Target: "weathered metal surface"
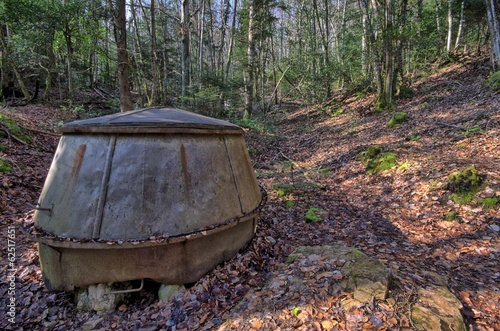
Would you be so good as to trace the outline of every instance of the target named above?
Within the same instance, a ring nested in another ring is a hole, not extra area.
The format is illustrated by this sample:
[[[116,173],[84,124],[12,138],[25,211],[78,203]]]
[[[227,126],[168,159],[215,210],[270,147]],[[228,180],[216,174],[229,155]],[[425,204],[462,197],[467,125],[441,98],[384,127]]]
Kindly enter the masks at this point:
[[[130,248],[118,248],[114,246],[107,247],[102,243],[103,248],[98,250],[94,249],[62,248],[39,243],[39,252],[43,278],[47,287],[51,290],[65,290],[70,291],[77,287],[84,287],[92,284],[125,281],[147,278],[166,284],[183,284],[196,282],[219,263],[231,258],[250,241],[254,234],[257,219],[257,215],[242,221],[229,229],[205,236],[199,236],[194,239],[187,239],[180,242],[150,246],[141,246]]]
[[[152,108],[66,124],[62,130],[63,134],[39,200],[39,205],[34,217],[36,227],[62,241],[66,238],[76,241],[138,241],[152,238],[173,238],[203,232],[207,229],[216,229],[230,220],[242,217],[255,223],[262,196],[253,171],[240,127],[229,123],[174,109]],[[174,242],[140,248],[139,261],[141,254],[158,254],[158,269],[189,270],[185,271],[153,272],[154,266],[147,268],[147,278],[189,282],[193,277],[181,281],[181,277],[172,277],[170,273],[197,275],[206,273],[229,254],[233,254],[250,240],[254,232],[253,225],[244,227],[237,221],[223,231],[215,231],[206,237],[193,236],[193,244]],[[93,284],[110,277],[100,274],[113,260],[115,269],[129,270],[123,264],[127,261],[133,266],[134,249],[92,249],[65,247],[38,237],[43,274],[51,289],[66,289],[86,283]],[[106,281],[139,279],[138,274],[119,271],[120,276]],[[101,264],[104,260],[103,270],[92,272],[93,276],[82,271],[83,267],[93,270]],[[205,271],[195,272],[196,266]],[[202,248],[202,242],[211,248]],[[180,260],[171,254],[183,256]],[[201,256],[203,261],[198,261],[197,256]]]

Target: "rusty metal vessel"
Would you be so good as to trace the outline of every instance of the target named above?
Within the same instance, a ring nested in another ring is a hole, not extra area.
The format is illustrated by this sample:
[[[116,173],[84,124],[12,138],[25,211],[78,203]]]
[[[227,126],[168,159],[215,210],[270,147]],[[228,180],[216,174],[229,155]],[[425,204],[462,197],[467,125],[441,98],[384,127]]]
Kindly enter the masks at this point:
[[[149,108],[68,123],[61,128],[62,135],[39,200],[33,223],[27,230],[29,235],[38,242],[42,274],[47,287],[52,290],[71,290],[93,284],[125,281],[148,278],[167,284],[182,284],[195,282],[219,263],[232,257],[251,240],[255,232],[259,210],[264,202],[264,195],[257,182],[244,140],[242,129],[231,123],[172,108]]]

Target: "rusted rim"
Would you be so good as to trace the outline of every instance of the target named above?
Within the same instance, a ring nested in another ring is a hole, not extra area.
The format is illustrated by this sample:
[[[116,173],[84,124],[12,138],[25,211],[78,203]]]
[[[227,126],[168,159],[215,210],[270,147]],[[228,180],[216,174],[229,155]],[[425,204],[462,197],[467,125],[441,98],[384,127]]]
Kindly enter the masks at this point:
[[[71,122],[66,124],[59,129],[59,133],[118,133],[116,134],[160,133],[175,134],[180,133],[221,135],[230,134],[243,134],[243,129],[232,123],[176,108],[164,107],[152,107],[131,111]]]
[[[88,239],[81,239],[66,237],[60,237],[52,233],[47,232],[35,226],[35,224],[25,224],[22,229],[26,236],[39,243],[54,247],[81,249],[125,249],[156,246],[177,243],[204,237],[226,230],[257,217],[267,201],[267,193],[263,187],[259,185],[261,193],[261,200],[258,206],[251,211],[218,224],[193,231],[192,233],[172,236],[163,234],[161,235],[154,235],[147,239],[139,240],[110,240]]]

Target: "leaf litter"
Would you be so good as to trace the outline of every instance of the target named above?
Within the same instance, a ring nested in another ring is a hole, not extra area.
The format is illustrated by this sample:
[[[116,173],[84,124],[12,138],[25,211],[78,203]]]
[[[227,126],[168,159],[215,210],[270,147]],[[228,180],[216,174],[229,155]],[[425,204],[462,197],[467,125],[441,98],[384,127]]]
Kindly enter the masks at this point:
[[[259,153],[251,154],[259,181],[269,194],[268,204],[263,209],[255,239],[234,258],[218,266],[184,292],[179,292],[168,303],[158,302],[156,295],[159,284],[147,281],[143,291],[129,295],[118,308],[101,317],[77,311],[74,293],[48,292],[42,282],[36,244],[24,237],[18,225],[30,220],[58,141],[52,130],[60,120],[74,120],[74,114],[61,114],[61,110],[39,105],[2,109],[2,113],[12,117],[32,132],[32,145],[25,145],[7,137],[0,138],[0,142],[8,147],[0,153],[14,165],[11,173],[1,173],[0,205],[2,230],[16,223],[16,324],[1,319],[0,328],[7,330],[333,330],[415,330],[408,311],[415,301],[417,288],[430,283],[444,283],[464,305],[462,312],[470,330],[500,330],[500,208],[488,208],[476,202],[461,206],[451,201],[446,185],[449,174],[474,165],[496,196],[500,196],[500,96],[481,86],[488,73],[486,60],[476,60],[450,67],[413,86],[415,93],[413,99],[398,100],[398,110],[408,113],[408,121],[397,128],[388,128],[384,125],[392,115],[372,112],[369,99],[345,98],[342,112],[333,117],[319,108],[284,104],[267,115],[275,118],[276,131],[271,134],[246,133],[248,148]],[[318,263],[300,267],[286,263],[287,256],[297,247],[326,244],[354,247],[385,264],[393,273],[394,281],[387,300],[379,300],[348,310],[342,309],[340,304],[350,293],[327,293],[324,284],[342,276],[318,256]],[[373,144],[397,154],[398,166],[375,175],[366,174],[364,164],[355,158]],[[287,275],[297,272],[307,275],[305,283],[295,287],[286,285]],[[312,208],[325,211],[320,220],[305,223],[306,212]],[[285,197],[273,194],[274,184],[286,184],[293,188]],[[7,308],[8,286],[3,281],[0,289],[3,312]],[[4,275],[9,267],[4,253],[0,266]],[[452,210],[457,217],[451,221],[444,218]],[[237,319],[233,313],[242,307],[242,301],[246,305]],[[6,235],[1,248],[6,253]],[[265,286],[271,278],[275,283]]]

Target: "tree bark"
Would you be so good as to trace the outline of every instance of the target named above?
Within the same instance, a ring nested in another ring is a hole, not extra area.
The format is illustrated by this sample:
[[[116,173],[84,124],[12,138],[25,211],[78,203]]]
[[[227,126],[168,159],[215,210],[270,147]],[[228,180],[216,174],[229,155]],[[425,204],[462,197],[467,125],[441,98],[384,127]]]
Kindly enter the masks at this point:
[[[120,112],[128,111],[133,109],[130,87],[129,70],[129,62],[127,44],[126,13],[126,0],[116,0],[116,6],[113,5],[112,0],[108,0],[108,4],[113,14],[114,22],[114,31],[118,52],[118,80],[120,96]]]
[[[461,9],[459,26],[455,43],[454,49],[457,50],[460,45],[460,42],[462,35],[463,28],[465,24],[465,18],[464,14],[465,0],[462,0],[461,3]]]
[[[201,0],[201,9],[199,21],[199,30],[198,51],[198,80],[199,88],[201,89],[202,80],[203,74],[203,59],[204,41],[205,19],[205,0]]]
[[[190,61],[190,11],[189,0],[182,0],[181,15],[181,81],[181,85],[182,105],[185,106],[187,105],[188,90],[191,84]]]
[[[485,0],[487,9],[487,13],[488,23],[490,31],[491,44],[492,62],[493,69],[496,71],[500,68],[500,24],[497,15],[496,16],[495,0]]]
[[[225,69],[224,83],[227,84],[230,69],[234,44],[236,26],[237,8],[238,0],[234,0],[234,4],[231,27],[230,38],[227,52],[227,56],[226,60]]]
[[[151,90],[150,105],[155,105],[158,101],[161,84],[160,79],[160,74],[158,68],[158,62],[156,44],[157,44],[156,29],[156,15],[155,0],[150,0],[150,14],[151,20],[150,33],[150,37],[151,67],[151,71],[152,79]]]
[[[245,111],[244,118],[248,118],[252,115],[254,96],[255,72],[255,58],[256,54],[255,47],[255,17],[256,11],[255,4],[255,0],[249,0],[249,18],[248,37],[247,60],[248,58],[247,73],[246,90]]]
[[[448,30],[446,51],[449,52],[451,51],[452,40],[453,26],[452,7],[453,0],[448,0],[448,17],[447,15],[448,21]]]
[[[28,102],[32,99],[32,97],[27,88],[18,69],[16,62],[12,59],[10,55],[8,41],[9,43],[9,30],[8,25],[6,28],[7,34],[5,38],[0,28],[0,44],[5,53],[4,55],[7,60],[7,62],[10,66],[12,71],[13,71],[16,78],[23,94],[25,98]],[[4,70],[2,73],[2,78],[5,73]]]
[[[66,98],[70,99],[71,98],[72,98],[73,89],[72,84],[72,61],[74,49],[72,42],[72,37],[71,30],[69,26],[68,22],[66,22],[65,25],[64,35],[65,37],[67,53],[66,58],[67,83],[66,86]]]
[[[385,0],[385,7],[384,9],[385,13],[384,26],[385,34],[384,41],[385,47],[384,51],[385,59],[385,75],[383,91],[381,96],[382,102],[382,109],[387,110],[392,109],[394,102],[395,80],[395,61],[394,46],[393,7],[393,0]]]

